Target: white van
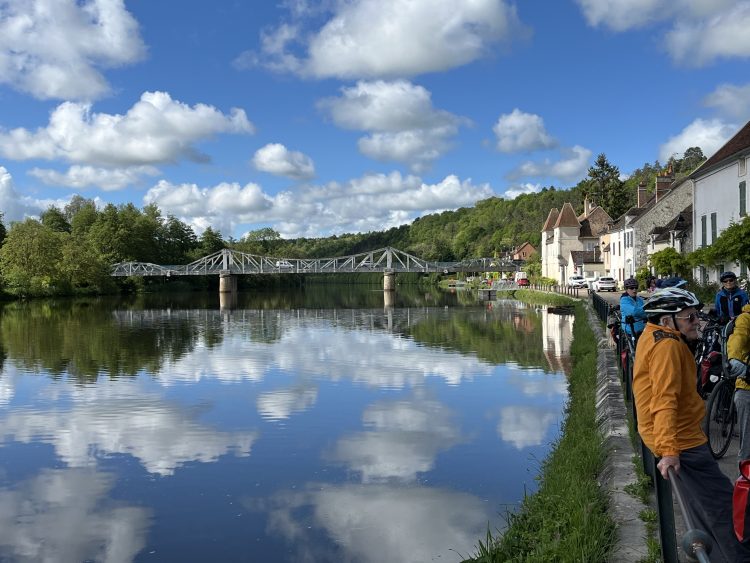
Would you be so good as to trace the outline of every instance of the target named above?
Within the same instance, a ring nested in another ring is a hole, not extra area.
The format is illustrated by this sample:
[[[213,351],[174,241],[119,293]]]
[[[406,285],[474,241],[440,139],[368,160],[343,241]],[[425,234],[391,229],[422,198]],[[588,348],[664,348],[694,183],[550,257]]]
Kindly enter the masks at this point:
[[[286,260],[278,260],[280,261],[276,261],[275,266],[280,270],[294,270],[294,267],[295,268],[293,264]]]
[[[528,279],[527,273],[522,271],[520,271],[515,273],[514,280],[517,284],[521,279]]]

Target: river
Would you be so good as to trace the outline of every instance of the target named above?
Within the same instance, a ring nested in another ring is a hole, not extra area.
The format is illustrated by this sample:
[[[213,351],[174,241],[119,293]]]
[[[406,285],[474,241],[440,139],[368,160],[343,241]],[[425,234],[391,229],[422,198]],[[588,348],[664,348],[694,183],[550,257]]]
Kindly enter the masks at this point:
[[[348,285],[239,295],[230,308],[221,309],[218,295],[146,296],[5,304],[0,313],[0,561],[130,561],[387,562],[457,561],[471,554],[488,529],[503,529],[503,514],[536,488],[538,469],[559,433],[567,394],[566,374],[573,319],[510,300],[479,302],[473,293],[420,293],[400,287],[392,307],[384,307],[383,292]]]

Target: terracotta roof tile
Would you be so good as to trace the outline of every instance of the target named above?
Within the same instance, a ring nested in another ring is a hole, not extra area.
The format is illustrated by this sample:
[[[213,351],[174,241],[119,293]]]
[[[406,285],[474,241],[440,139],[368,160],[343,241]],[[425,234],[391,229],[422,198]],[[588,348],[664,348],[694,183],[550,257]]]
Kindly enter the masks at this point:
[[[565,227],[580,227],[580,224],[573,209],[572,205],[567,201],[563,206],[555,223],[554,228]]]
[[[554,227],[557,220],[560,211],[556,208],[552,208],[549,213],[542,230],[543,232],[552,231]]]

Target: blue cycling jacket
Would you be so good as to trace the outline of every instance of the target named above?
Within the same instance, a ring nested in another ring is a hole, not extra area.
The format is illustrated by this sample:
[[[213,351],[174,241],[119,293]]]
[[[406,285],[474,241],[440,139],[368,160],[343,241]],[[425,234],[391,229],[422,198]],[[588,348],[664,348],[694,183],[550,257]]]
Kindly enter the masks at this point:
[[[722,288],[716,295],[715,304],[715,310],[719,317],[732,319],[741,313],[743,305],[748,304],[748,294],[743,290],[739,288],[735,288],[731,293],[726,288]]]
[[[622,329],[628,334],[632,335],[630,324],[626,323],[625,320],[628,316],[633,316],[635,320],[633,326],[636,333],[641,333],[645,327],[644,301],[642,297],[636,295],[634,298],[625,293],[620,297],[620,307],[622,323]]]

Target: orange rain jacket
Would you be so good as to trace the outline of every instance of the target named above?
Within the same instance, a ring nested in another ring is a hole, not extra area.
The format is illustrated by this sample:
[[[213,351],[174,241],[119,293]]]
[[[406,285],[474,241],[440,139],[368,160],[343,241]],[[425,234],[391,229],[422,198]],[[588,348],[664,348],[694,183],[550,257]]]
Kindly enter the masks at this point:
[[[704,444],[708,441],[701,427],[706,408],[696,389],[696,364],[693,356],[679,331],[648,322],[644,331],[638,342],[633,377],[633,385],[638,421],[638,430],[644,443],[658,457],[679,455],[681,451]]]

